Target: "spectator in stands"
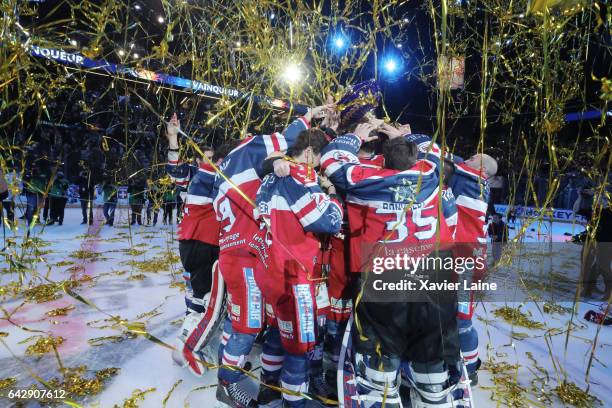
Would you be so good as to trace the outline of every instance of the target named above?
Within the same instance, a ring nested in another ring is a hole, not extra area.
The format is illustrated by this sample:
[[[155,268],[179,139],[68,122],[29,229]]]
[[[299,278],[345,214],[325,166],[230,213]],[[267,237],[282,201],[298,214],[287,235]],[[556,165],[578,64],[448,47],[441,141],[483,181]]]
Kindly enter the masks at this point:
[[[504,246],[507,241],[508,237],[508,230],[506,225],[503,221],[499,213],[492,213],[492,221],[488,227],[488,233],[491,239],[492,247],[493,265],[497,264],[500,261]]]
[[[25,218],[29,228],[38,220],[38,215],[40,210],[44,204],[46,195],[46,190],[48,182],[48,175],[38,165],[34,165],[30,170],[26,169],[24,176],[24,184],[23,189],[26,196],[27,204],[25,214]]]
[[[173,184],[165,190],[163,194],[163,224],[166,225],[166,224],[171,225],[173,216],[172,217],[173,210],[175,203],[176,192]]]
[[[575,214],[581,215],[585,217],[590,222],[593,212],[593,201],[594,191],[588,184],[579,189],[579,197],[575,202],[573,206],[573,210]]]
[[[69,151],[66,158],[66,164],[65,166],[67,170],[66,176],[69,180],[78,182],[77,179],[80,175],[81,168],[80,164],[80,151],[74,147],[76,145],[72,144],[69,147]]]
[[[161,199],[159,189],[156,183],[153,180],[149,179],[147,181],[147,199],[148,199],[146,215],[147,215],[147,225],[151,225],[151,220],[154,227],[157,222]],[[153,220],[150,219],[153,214]]]
[[[10,172],[4,173],[2,168],[0,168],[0,201],[2,201],[2,208],[0,208],[0,222],[4,222],[4,212],[6,212],[7,221],[9,226],[12,227],[15,221],[15,215],[14,211],[15,205],[13,199],[13,191],[14,185],[15,175],[14,171]]]
[[[78,186],[79,184],[79,197],[82,213],[82,224],[87,224],[88,220],[88,213],[89,215],[89,225],[93,224],[93,207],[94,191],[95,187],[91,182],[89,175],[86,171],[81,171],[79,177]]]
[[[131,220],[130,225],[139,224],[137,225],[142,225],[142,211],[144,203],[145,186],[143,181],[136,180],[128,186],[129,200],[130,207],[131,211]]]
[[[114,216],[116,207],[117,199],[117,193],[118,189],[116,185],[109,179],[111,178],[106,178],[103,183],[102,187],[104,204],[103,205],[103,214],[105,218],[107,226],[113,226],[114,222]]]
[[[57,173],[49,194],[50,206],[50,219],[46,225],[53,225],[56,221],[60,227],[63,223],[69,185],[68,181],[64,176],[63,172],[61,171]]]
[[[516,224],[516,210],[514,206],[510,205],[508,208],[508,212],[507,219],[508,224]]]
[[[105,161],[105,157],[103,152],[98,145],[99,143],[95,134],[88,144],[87,155],[87,166],[90,173],[91,185],[101,184],[103,178]]]

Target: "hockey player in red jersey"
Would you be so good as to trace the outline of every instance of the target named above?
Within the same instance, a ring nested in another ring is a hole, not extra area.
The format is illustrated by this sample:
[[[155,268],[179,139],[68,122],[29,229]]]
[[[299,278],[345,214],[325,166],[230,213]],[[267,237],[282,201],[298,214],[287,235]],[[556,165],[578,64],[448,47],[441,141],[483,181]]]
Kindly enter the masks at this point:
[[[370,132],[374,126],[361,123],[353,133],[335,139],[323,152],[322,167],[333,183],[346,193],[351,243],[351,270],[366,271],[370,268],[368,255],[363,249],[382,243],[391,243],[408,248],[419,248],[425,256],[440,242],[451,242],[450,232],[444,219],[437,219],[441,152],[435,145],[425,159],[416,161],[417,148],[394,131],[393,138],[384,145],[385,167],[381,169],[360,165],[356,155],[362,142],[371,141]],[[353,339],[354,344],[358,387],[363,398],[369,404],[385,402],[386,406],[395,407],[400,405],[397,380],[401,357],[411,361],[412,376],[423,399],[434,404],[451,397],[443,391],[450,388],[447,366],[457,361],[447,361],[443,356],[457,356],[449,349],[458,349],[458,338],[443,334],[455,332],[456,323],[455,318],[456,303],[451,299],[440,304],[432,304],[425,302],[362,302],[357,303]]]
[[[172,180],[183,190],[185,203],[184,216],[178,227],[179,252],[184,269],[184,275],[187,285],[186,299],[187,313],[178,337],[177,351],[173,353],[173,359],[182,366],[187,366],[193,374],[200,376],[207,370],[199,360],[205,359],[214,364],[215,358],[203,355],[200,351],[214,333],[220,318],[224,292],[223,283],[219,275],[218,269],[214,267],[219,251],[218,244],[219,226],[212,205],[212,196],[215,174],[214,168],[203,158],[198,159],[197,167],[181,161],[179,155],[178,133],[180,129],[180,123],[175,113],[167,124],[166,133],[169,145],[167,171]],[[236,146],[237,142],[228,142],[213,152],[209,159],[219,164],[227,154]]]
[[[271,326],[268,331],[278,331],[280,335],[266,336],[264,351],[279,349],[267,339],[280,339],[284,352],[270,357],[275,364],[268,364],[262,358],[263,378],[267,384],[278,385],[279,378],[282,388],[296,392],[307,392],[309,383],[308,354],[314,350],[317,337],[316,306],[316,284],[315,269],[320,253],[320,240],[315,234],[333,234],[339,231],[342,223],[342,207],[334,193],[336,189],[327,181],[330,197],[324,193],[319,185],[319,179],[313,168],[319,165],[321,150],[327,143],[324,133],[317,129],[302,131],[295,144],[288,152],[292,164],[289,177],[278,177],[272,174],[265,177],[257,195],[257,212],[261,227],[257,234],[251,239],[250,246],[260,260],[255,272],[255,279],[265,299],[267,320]],[[259,404],[264,406],[281,397],[267,387],[260,390]],[[304,407],[306,402],[303,397],[285,393],[281,395],[286,405],[293,407]],[[279,366],[278,361],[282,361],[282,372]]]
[[[250,137],[246,139],[228,155],[219,167],[220,173],[216,178],[213,204],[220,227],[219,243],[220,247],[219,265],[228,290],[228,316],[231,322],[231,334],[227,333],[228,325],[224,326],[224,342],[227,338],[222,354],[222,364],[243,367],[250,352],[256,335],[263,328],[263,299],[254,277],[254,271],[258,261],[248,250],[249,239],[259,230],[259,224],[254,217],[254,205],[257,191],[264,173],[262,167],[265,158],[274,152],[285,151],[293,145],[300,132],[309,128],[311,119],[320,116],[327,106],[320,106],[313,109],[290,124],[284,132]],[[237,385],[242,375],[238,370],[222,368],[218,370],[219,384],[217,390],[217,400],[230,406],[247,407],[257,406],[256,401]]]
[[[448,188],[454,197],[456,212],[456,216],[452,216],[452,210],[447,217],[455,224],[454,233],[454,252],[456,256],[472,258],[486,256],[486,214],[489,195],[489,188],[486,180],[497,173],[497,163],[494,158],[485,154],[476,154],[466,161],[456,155],[451,159],[455,162]],[[458,290],[458,303],[457,322],[461,351],[472,385],[477,384],[477,370],[481,364],[478,356],[478,335],[472,324],[472,317],[474,309],[473,295],[470,291]],[[413,139],[421,152],[425,153],[430,146],[431,138],[418,136]],[[470,281],[480,279],[485,270],[476,269],[465,272],[463,278]]]
[[[456,198],[457,214],[457,225],[455,235],[456,248],[460,255],[471,257],[486,257],[486,217],[489,195],[489,188],[486,180],[497,173],[497,161],[487,154],[477,154],[462,163],[460,158],[456,158],[457,163],[450,186]],[[473,386],[477,383],[477,371],[480,365],[480,360],[478,356],[478,334],[472,324],[472,316],[474,311],[473,294],[468,291],[459,291],[459,297],[457,319],[461,351]],[[466,278],[470,277],[474,280],[478,280],[484,273],[483,269],[466,272]]]

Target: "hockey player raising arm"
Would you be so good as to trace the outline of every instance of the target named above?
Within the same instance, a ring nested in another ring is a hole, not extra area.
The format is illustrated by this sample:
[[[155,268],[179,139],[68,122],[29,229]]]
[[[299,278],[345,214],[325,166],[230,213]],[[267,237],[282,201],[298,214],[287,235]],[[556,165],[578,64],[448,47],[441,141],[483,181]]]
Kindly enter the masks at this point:
[[[179,252],[188,288],[185,297],[187,313],[177,340],[177,352],[172,353],[174,361],[181,366],[186,366],[193,374],[200,376],[207,370],[198,360],[206,359],[213,363],[211,358],[201,353],[210,337],[217,332],[213,329],[218,325],[218,317],[224,294],[218,270],[214,265],[218,258],[219,226],[212,204],[214,182],[216,173],[212,165],[203,156],[197,159],[198,166],[194,166],[180,160],[178,136],[180,123],[175,113],[167,124],[166,135],[169,142],[167,172],[171,178],[183,191],[185,204],[184,215],[178,227]],[[237,145],[237,141],[231,141],[219,147],[215,152],[210,148],[204,148],[204,155],[211,155],[210,160],[218,165],[231,150]]]

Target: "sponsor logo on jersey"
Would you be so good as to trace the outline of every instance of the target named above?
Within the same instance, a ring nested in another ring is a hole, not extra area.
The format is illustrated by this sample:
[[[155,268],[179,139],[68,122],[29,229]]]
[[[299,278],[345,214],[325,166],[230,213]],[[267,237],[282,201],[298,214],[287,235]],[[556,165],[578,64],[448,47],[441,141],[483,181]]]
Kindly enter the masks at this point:
[[[258,211],[259,215],[269,215],[269,210],[268,203],[263,201],[259,203],[258,207]]]
[[[234,304],[232,304],[231,307],[231,314],[233,319],[235,320],[239,320],[240,314],[241,314],[240,305]]]
[[[415,197],[416,187],[411,180],[404,178],[400,179],[401,185],[393,187],[388,188],[394,193],[393,197],[393,201],[398,202],[407,202],[414,201]]]
[[[279,329],[281,336],[288,339],[292,339],[294,338],[293,333],[293,326],[291,321],[286,321],[278,319],[277,320]]]
[[[275,316],[273,308],[271,304],[266,303],[265,306],[266,315],[273,319],[275,318]]]
[[[455,199],[455,198],[451,189],[443,189],[442,194],[442,198],[446,201],[450,201]]]
[[[293,286],[294,295],[296,300],[298,312],[299,332],[300,342],[304,343],[315,342],[315,334],[314,330],[315,326],[315,318],[314,307],[310,290],[310,285],[306,284],[299,284]]]
[[[463,314],[468,315],[470,314],[470,306],[471,302],[458,302],[458,312]]]
[[[262,300],[261,293],[255,281],[253,268],[243,268],[243,271],[245,278],[247,293],[247,306],[248,328],[260,328],[262,325]]]
[[[322,309],[330,306],[330,302],[327,287],[328,286],[324,283],[320,283],[316,285],[316,299],[317,309]]]
[[[349,314],[352,310],[353,305],[351,299],[344,299],[332,297],[331,296],[330,300],[332,311],[332,312],[342,314]]]

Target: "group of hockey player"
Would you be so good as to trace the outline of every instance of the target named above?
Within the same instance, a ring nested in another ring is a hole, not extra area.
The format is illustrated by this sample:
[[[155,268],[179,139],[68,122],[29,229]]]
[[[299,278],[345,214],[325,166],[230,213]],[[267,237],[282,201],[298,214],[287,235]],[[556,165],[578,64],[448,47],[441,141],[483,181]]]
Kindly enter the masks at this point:
[[[470,292],[438,301],[366,301],[360,293],[368,278],[369,250],[380,243],[432,249],[453,242],[469,243],[472,256],[486,243],[487,178],[496,174],[497,164],[489,155],[477,154],[465,161],[445,151],[428,136],[411,133],[409,125],[392,126],[371,114],[380,96],[376,84],[370,81],[352,87],[340,101],[312,108],[281,132],[230,141],[216,148],[212,156],[197,158],[197,167],[181,161],[180,124],[175,114],[167,124],[169,174],[179,186],[184,186],[184,216],[178,229],[179,249],[188,285],[186,299],[187,311],[173,359],[199,377],[218,364],[217,402],[232,407],[282,406],[301,407],[310,399],[331,400],[338,398],[343,406],[402,406],[401,383],[407,384],[413,405],[446,407],[469,406],[469,385],[477,383],[478,357],[478,336],[472,325],[473,304]],[[251,395],[243,384],[249,355],[256,341],[262,341],[259,395]],[[346,338],[351,338],[349,359],[355,374],[344,378],[344,368],[324,370],[346,358]],[[219,349],[210,354],[205,345],[222,330]],[[343,385],[355,390],[353,394],[343,392]],[[469,271],[469,277],[481,271]]]

